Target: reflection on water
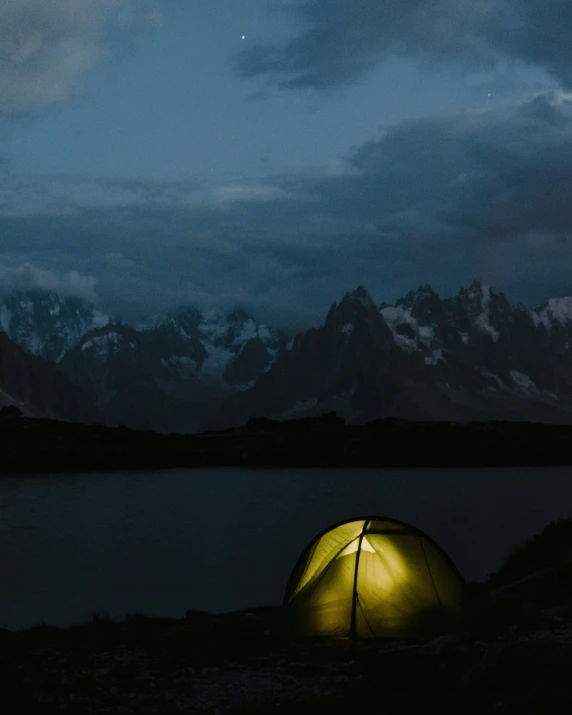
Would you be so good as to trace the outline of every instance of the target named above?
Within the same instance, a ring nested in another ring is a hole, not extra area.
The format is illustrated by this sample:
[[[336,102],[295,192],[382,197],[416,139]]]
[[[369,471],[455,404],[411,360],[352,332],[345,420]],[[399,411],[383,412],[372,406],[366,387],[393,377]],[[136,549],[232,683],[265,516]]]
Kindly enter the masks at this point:
[[[520,541],[538,531],[551,519],[572,515],[572,469],[562,467],[453,470],[183,470],[0,478],[0,625],[16,628],[42,621],[64,625],[86,619],[93,610],[104,610],[115,616],[137,611],[160,615],[183,616],[187,608],[223,611],[256,605],[280,603],[288,576],[302,550],[315,534],[334,522],[355,516],[379,514],[410,522],[428,533],[442,545],[468,579],[482,579],[499,565],[506,553]]]

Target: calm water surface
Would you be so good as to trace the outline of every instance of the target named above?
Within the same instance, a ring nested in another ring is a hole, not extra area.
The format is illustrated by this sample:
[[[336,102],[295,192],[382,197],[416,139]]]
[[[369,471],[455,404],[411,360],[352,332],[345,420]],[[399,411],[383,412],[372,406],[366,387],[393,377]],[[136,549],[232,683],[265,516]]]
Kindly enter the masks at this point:
[[[219,469],[0,477],[0,624],[15,629],[43,621],[60,625],[81,622],[95,610],[107,611],[115,618],[131,611],[181,617],[188,608],[222,611],[280,602],[289,573],[302,549],[317,532],[338,520],[360,515],[381,514],[410,522],[427,532],[444,547],[468,579],[481,579],[498,567],[509,550],[538,531],[551,519],[572,515],[572,468],[515,468],[456,470],[257,470]]]

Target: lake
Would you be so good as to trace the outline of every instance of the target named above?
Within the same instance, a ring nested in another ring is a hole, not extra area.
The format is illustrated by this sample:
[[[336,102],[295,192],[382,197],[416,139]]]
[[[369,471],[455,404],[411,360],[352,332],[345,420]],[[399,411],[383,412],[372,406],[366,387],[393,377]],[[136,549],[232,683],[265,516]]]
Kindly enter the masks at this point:
[[[572,467],[488,469],[398,469],[288,470],[214,469],[17,476],[0,477],[0,625],[15,629],[43,622],[64,626],[87,619],[93,611],[105,611],[115,618],[131,612],[180,617],[190,608],[219,612],[259,605],[280,604],[289,574],[301,551],[315,534],[336,521],[355,516],[378,514],[406,521],[426,531],[448,552],[467,579],[480,580],[499,566],[510,549],[543,528],[551,519],[572,516]]]

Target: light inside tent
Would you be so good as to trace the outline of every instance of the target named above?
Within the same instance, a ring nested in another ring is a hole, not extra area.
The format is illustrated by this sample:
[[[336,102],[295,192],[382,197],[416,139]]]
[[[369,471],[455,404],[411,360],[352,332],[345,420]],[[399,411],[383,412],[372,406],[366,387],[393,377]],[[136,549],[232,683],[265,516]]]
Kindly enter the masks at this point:
[[[357,538],[346,547],[340,554],[338,558],[349,555],[358,551],[359,538]],[[375,554],[375,550],[367,540],[367,536],[364,536],[361,543],[361,550],[368,551]]]

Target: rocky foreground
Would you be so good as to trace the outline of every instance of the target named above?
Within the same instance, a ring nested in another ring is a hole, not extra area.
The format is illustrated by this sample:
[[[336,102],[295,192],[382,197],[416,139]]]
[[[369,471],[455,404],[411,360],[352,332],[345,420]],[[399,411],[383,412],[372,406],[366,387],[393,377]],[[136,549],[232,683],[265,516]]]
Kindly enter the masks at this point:
[[[572,553],[570,549],[572,521],[549,525],[542,534],[510,558],[504,569],[485,584],[471,584],[475,610],[470,625],[463,631],[424,641],[309,642],[292,640],[275,632],[280,612],[278,608],[257,608],[235,614],[215,615],[190,611],[181,621],[133,616],[118,624],[100,616],[87,625],[64,629],[44,627],[17,632],[0,631],[0,705],[5,713],[43,715],[54,713],[176,714],[348,713],[365,706],[386,713],[504,713],[518,715],[569,713],[572,702]]]
[[[111,427],[23,417],[18,411],[8,408],[0,411],[0,473],[67,471],[94,471],[124,469],[157,469],[181,467],[235,466],[248,467],[452,467],[572,465],[572,426],[522,422],[417,422],[389,419],[377,420],[364,425],[348,425],[333,413],[319,417],[280,421],[253,418],[243,427],[199,434],[164,434]]]

